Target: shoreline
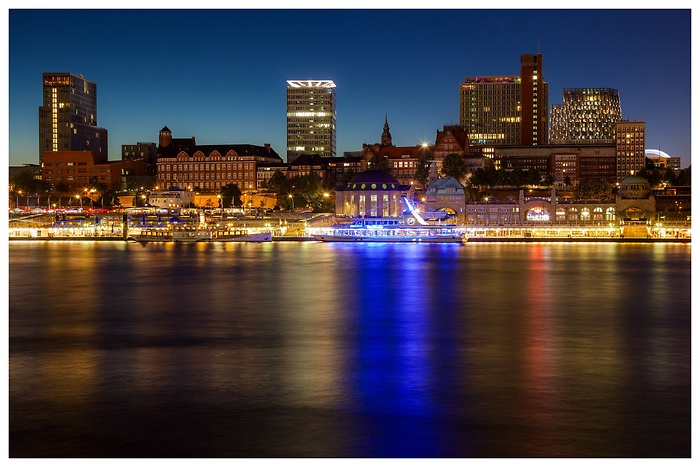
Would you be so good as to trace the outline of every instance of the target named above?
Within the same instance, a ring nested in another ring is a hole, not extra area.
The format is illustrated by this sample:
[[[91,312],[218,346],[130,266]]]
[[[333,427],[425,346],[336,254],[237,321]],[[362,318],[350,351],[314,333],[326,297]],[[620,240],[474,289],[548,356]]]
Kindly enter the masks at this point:
[[[692,243],[692,238],[656,238],[630,237],[626,238],[622,237],[578,237],[568,238],[546,237],[468,237],[464,243],[673,243],[688,244]],[[42,241],[51,242],[56,241],[60,242],[71,241],[91,241],[95,242],[110,241],[114,241],[132,243],[139,243],[126,241],[121,237],[88,237],[74,236],[72,237],[9,237],[8,241],[28,241],[33,242]],[[320,241],[313,237],[273,237],[271,242],[299,242]],[[154,243],[181,243],[179,242],[151,242]],[[195,242],[198,243],[218,243],[216,242]],[[260,242],[239,242],[242,243],[262,243]]]

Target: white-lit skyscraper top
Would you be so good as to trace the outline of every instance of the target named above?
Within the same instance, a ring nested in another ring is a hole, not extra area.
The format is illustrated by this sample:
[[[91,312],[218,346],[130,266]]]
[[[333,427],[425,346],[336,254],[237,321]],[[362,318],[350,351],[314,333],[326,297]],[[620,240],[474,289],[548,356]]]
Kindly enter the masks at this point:
[[[287,80],[288,85],[293,88],[309,87],[328,88],[332,88],[336,87],[335,83],[331,80]]]

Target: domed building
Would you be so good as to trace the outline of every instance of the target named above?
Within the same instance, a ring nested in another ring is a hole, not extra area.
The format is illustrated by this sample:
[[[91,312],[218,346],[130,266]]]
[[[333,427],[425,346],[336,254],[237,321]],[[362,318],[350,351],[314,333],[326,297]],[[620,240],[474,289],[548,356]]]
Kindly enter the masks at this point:
[[[648,181],[642,177],[633,175],[626,178],[621,182],[619,190],[619,195],[621,199],[647,199],[651,194],[651,187]]]
[[[401,201],[402,197],[408,195],[412,187],[400,184],[392,175],[380,170],[367,170],[356,175],[343,187],[336,190],[336,214],[352,217],[398,217],[402,215],[405,208]]]
[[[647,180],[638,176],[633,175],[626,178],[621,182],[616,199],[616,203],[617,215],[620,221],[621,234],[626,237],[647,237],[650,235],[651,219],[653,219],[656,213],[656,202],[651,190],[651,186]]]
[[[650,184],[647,180],[639,176],[632,175],[624,179],[621,183],[618,192],[616,202],[617,213],[618,217],[624,221],[627,220],[643,221],[652,218],[656,211],[656,203],[652,193]]]

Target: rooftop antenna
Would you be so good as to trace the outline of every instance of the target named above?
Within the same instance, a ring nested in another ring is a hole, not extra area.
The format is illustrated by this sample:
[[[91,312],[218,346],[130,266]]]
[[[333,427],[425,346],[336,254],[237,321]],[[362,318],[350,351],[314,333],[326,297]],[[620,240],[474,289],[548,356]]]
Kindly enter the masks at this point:
[[[540,53],[540,38],[538,38],[538,56]]]

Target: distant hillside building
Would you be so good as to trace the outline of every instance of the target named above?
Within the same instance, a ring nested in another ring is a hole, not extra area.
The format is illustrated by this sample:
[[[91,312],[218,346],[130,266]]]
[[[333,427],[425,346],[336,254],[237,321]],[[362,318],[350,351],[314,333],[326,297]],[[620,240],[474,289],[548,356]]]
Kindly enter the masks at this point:
[[[97,126],[97,91],[95,83],[87,80],[81,75],[75,75],[67,72],[43,73],[43,104],[39,109],[39,161],[43,162],[46,152],[71,151],[90,151],[108,157],[108,139],[107,130]]]

